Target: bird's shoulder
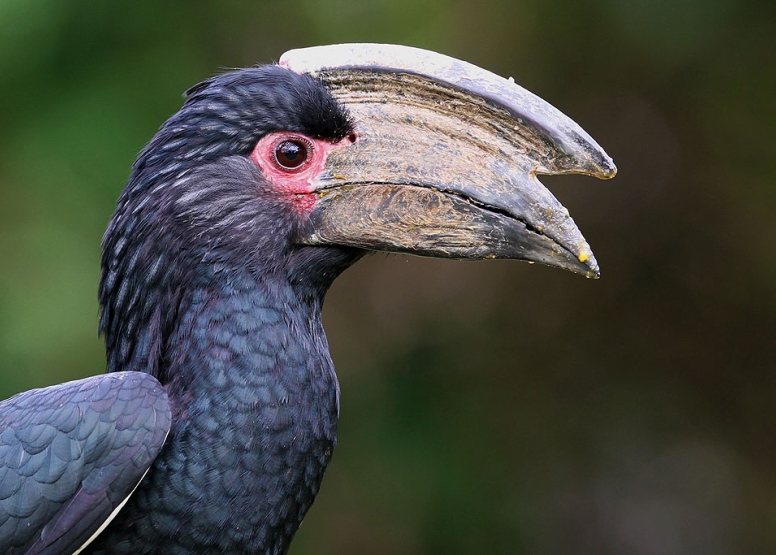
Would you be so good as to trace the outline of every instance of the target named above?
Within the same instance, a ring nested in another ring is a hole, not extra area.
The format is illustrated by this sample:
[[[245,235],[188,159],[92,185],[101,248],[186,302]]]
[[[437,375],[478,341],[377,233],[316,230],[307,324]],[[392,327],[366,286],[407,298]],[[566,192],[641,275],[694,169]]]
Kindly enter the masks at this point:
[[[152,375],[138,372],[117,372],[20,393],[0,403],[0,553],[72,553],[95,535],[131,494],[160,451],[171,426],[170,407],[165,389]]]

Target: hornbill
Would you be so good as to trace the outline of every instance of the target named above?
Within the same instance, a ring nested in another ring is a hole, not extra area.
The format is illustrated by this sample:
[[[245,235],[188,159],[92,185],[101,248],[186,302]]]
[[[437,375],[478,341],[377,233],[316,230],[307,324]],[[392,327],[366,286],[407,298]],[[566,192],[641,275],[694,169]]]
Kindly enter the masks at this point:
[[[537,174],[581,173],[607,179],[617,171],[610,158],[579,126],[541,99],[508,80],[467,63],[427,51],[402,46],[354,44],[288,51],[276,64],[229,71],[188,89],[182,108],[165,123],[139,156],[103,240],[100,328],[107,351],[107,374],[17,394],[0,405],[0,553],[284,553],[315,497],[336,442],[339,390],[321,321],[322,299],[335,277],[370,250],[462,259],[510,258],[538,262],[597,277],[599,266],[566,209],[537,181]]]

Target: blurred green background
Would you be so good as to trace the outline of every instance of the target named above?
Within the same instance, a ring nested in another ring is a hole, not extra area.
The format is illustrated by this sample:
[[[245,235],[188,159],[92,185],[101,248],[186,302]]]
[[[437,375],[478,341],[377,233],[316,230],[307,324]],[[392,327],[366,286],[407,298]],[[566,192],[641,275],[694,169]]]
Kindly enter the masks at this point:
[[[345,273],[330,292],[324,316],[343,391],[340,443],[318,499],[293,544],[291,554],[715,554],[776,552],[776,255],[776,3],[734,0],[460,1],[447,0],[199,1],[161,3],[116,1],[0,0],[0,395],[102,372],[105,358],[96,334],[100,239],[137,152],[181,102],[182,90],[224,68],[271,62],[291,47],[357,41],[402,43],[441,51],[513,78],[578,121],[613,156],[621,173],[610,183],[575,176],[543,179],[573,214],[601,262],[603,279],[593,281],[552,269],[513,262],[467,263],[375,254]]]

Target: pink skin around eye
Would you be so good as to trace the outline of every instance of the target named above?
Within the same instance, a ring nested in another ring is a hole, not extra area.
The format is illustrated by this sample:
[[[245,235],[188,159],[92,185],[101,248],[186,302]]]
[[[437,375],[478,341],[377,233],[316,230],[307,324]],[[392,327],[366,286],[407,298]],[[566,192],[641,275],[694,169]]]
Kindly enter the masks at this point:
[[[332,150],[350,145],[355,141],[355,135],[351,135],[335,143],[320,139],[313,139],[297,133],[287,132],[276,132],[268,135],[259,140],[250,156],[252,160],[256,163],[266,179],[280,191],[289,195],[291,202],[296,206],[300,213],[306,213],[312,210],[316,201],[315,191],[317,178],[324,169],[328,155]],[[287,141],[291,141],[299,143],[305,146],[307,151],[307,160],[295,168],[284,168],[277,162],[275,153],[278,146]]]

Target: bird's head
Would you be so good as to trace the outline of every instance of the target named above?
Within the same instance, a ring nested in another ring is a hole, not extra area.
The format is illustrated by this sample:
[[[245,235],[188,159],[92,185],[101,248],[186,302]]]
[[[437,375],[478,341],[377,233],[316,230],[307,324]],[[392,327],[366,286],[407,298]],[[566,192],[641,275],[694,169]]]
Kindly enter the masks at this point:
[[[512,82],[472,65],[431,52],[406,47],[379,45],[339,45],[291,51],[282,57],[279,64],[239,70],[214,77],[188,90],[183,108],[169,119],[139,156],[103,242],[102,312],[101,327],[107,338],[130,336],[137,321],[158,319],[157,328],[163,328],[185,283],[206,287],[237,269],[251,272],[258,281],[279,276],[290,283],[306,282],[323,292],[340,271],[369,249],[462,259],[509,258],[545,263],[591,276],[599,274],[594,256],[567,211],[537,179],[537,174],[580,173],[607,178],[617,171],[608,156],[579,126],[545,102]],[[142,351],[158,349],[151,337]]]

